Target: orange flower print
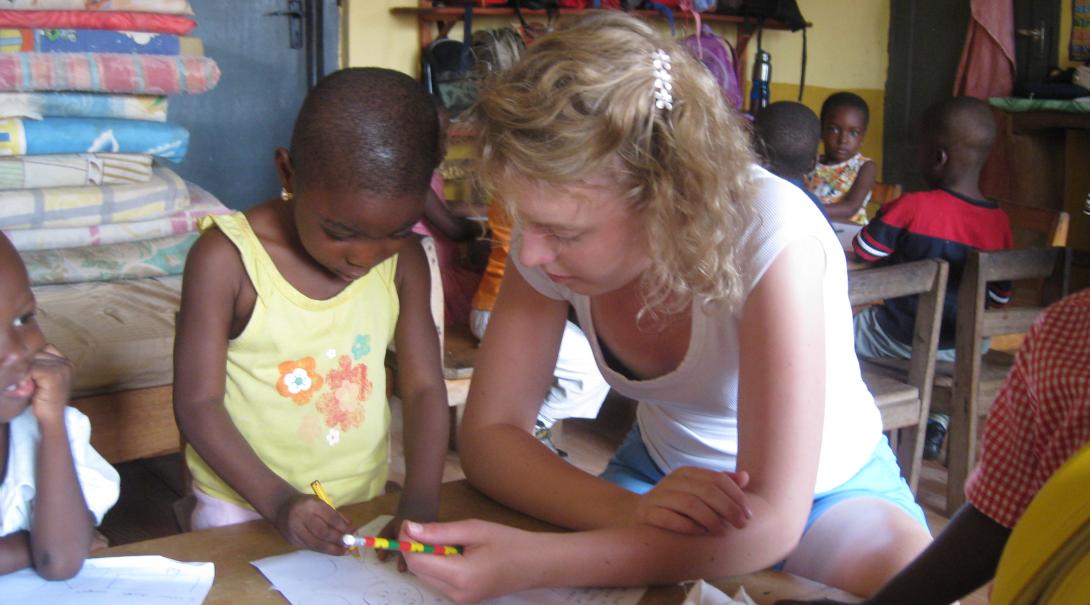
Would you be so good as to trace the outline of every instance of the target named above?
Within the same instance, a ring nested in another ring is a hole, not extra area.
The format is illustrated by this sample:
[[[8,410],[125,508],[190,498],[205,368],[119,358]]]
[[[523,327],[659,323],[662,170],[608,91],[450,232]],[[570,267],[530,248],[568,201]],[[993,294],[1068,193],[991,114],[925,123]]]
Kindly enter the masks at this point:
[[[323,378],[314,371],[316,363],[313,357],[306,357],[296,361],[288,361],[281,363],[278,367],[281,376],[276,385],[277,390],[282,396],[290,398],[298,405],[304,405],[308,403],[311,395],[321,388],[323,384]]]
[[[372,391],[372,382],[367,379],[367,367],[364,363],[353,366],[349,355],[341,355],[338,361],[338,367],[327,372],[326,381],[329,388],[321,397],[315,408],[324,416],[326,426],[344,431],[360,425],[364,419],[363,403],[368,399]]]

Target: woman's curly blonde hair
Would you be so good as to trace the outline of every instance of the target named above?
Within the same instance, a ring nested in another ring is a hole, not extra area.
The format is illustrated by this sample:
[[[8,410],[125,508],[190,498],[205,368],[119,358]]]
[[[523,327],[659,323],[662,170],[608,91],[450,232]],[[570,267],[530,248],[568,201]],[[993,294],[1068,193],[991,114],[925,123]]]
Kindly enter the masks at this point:
[[[619,191],[644,224],[652,266],[642,277],[643,314],[674,313],[697,300],[703,303],[738,303],[741,287],[737,245],[741,233],[752,217],[749,133],[741,118],[727,107],[712,76],[683,47],[664,38],[640,19],[615,11],[598,11],[562,24],[559,29],[534,41],[518,64],[488,80],[471,115],[479,130],[480,183],[493,199],[505,200],[513,217],[518,211],[504,194],[505,184],[524,178],[550,188],[577,186],[594,177],[615,176]],[[673,109],[655,108],[652,52],[663,48],[672,58]]]

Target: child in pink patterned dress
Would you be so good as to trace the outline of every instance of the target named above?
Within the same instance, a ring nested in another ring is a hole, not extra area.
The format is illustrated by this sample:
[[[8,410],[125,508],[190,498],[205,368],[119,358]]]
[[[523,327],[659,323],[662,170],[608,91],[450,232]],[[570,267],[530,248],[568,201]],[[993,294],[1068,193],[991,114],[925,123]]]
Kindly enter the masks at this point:
[[[813,171],[805,176],[804,181],[807,188],[819,197],[826,206],[826,214],[833,222],[849,222],[865,225],[867,221],[865,207],[870,197],[870,191],[876,181],[878,171],[874,162],[859,152],[869,121],[869,107],[862,98],[850,92],[838,92],[828,97],[822,105],[821,115],[822,137],[824,151]]]

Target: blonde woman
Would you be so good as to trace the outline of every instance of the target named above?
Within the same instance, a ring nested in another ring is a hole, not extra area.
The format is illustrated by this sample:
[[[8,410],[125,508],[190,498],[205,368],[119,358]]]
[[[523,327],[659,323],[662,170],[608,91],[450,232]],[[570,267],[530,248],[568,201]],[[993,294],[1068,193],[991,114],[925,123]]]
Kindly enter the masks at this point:
[[[925,521],[882,434],[879,414],[861,378],[853,347],[844,254],[821,214],[799,189],[755,166],[743,122],[726,108],[712,79],[700,64],[637,18],[609,11],[579,19],[535,41],[522,61],[484,88],[478,107],[482,181],[515,217],[515,244],[476,368],[459,444],[464,468],[473,486],[509,506],[578,533],[534,534],[479,521],[405,526],[406,537],[428,542],[465,544],[465,557],[409,557],[409,566],[420,578],[461,603],[536,586],[643,585],[745,573],[780,564],[789,571],[866,596],[931,542]],[[597,364],[612,388],[640,402],[637,423],[600,478],[557,459],[527,432],[547,388],[569,307],[590,340]]]

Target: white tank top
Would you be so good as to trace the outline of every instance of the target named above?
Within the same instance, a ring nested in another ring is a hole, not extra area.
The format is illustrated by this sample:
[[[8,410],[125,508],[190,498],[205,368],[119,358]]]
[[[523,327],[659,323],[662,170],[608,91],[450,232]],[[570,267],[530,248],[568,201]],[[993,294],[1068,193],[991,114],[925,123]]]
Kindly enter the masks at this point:
[[[637,417],[643,440],[651,457],[664,473],[688,465],[724,470],[735,469],[738,444],[739,313],[726,309],[693,304],[690,348],[675,371],[649,380],[632,380],[610,368],[604,359],[590,311],[590,300],[548,279],[540,269],[524,267],[519,261],[517,233],[510,261],[536,290],[547,297],[570,301],[592,346],[598,367],[609,384],[620,393],[639,402]],[[815,493],[827,492],[848,480],[867,462],[881,435],[881,417],[862,379],[855,351],[844,251],[822,214],[800,189],[760,168],[754,167],[756,186],[755,212],[758,219],[742,235],[743,302],[782,250],[801,237],[814,237],[822,244],[826,259],[822,293],[826,326],[826,381],[824,426]]]

